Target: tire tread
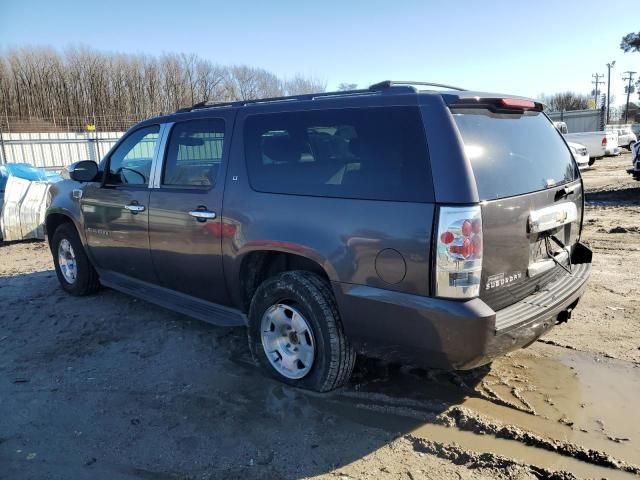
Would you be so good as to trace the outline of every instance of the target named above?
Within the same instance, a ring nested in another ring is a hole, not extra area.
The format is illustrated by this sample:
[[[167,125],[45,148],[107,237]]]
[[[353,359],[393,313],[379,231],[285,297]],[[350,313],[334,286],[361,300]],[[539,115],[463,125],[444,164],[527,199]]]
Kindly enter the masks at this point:
[[[99,275],[91,263],[85,251],[77,231],[73,224],[67,222],[59,225],[53,233],[52,237],[51,246],[57,273],[63,287],[67,292],[77,296],[83,296],[92,294],[97,292],[100,288]],[[56,252],[60,237],[68,239],[76,253],[78,268],[78,275],[84,274],[84,278],[78,278],[73,286],[64,288],[63,280],[57,270],[59,268],[57,264]]]
[[[356,357],[356,352],[350,344],[344,332],[337,304],[329,283],[317,274],[309,271],[301,270],[294,270],[281,273],[264,281],[256,291],[251,303],[249,317],[251,321],[255,322],[259,321],[256,303],[265,288],[273,282],[278,283],[282,282],[286,285],[299,288],[304,291],[297,294],[307,296],[322,312],[322,320],[328,332],[327,341],[329,345],[327,354],[328,362],[325,373],[318,384],[313,385],[312,389],[322,393],[338,388],[348,381],[354,368]],[[253,355],[263,355],[255,345],[256,340],[249,339]]]

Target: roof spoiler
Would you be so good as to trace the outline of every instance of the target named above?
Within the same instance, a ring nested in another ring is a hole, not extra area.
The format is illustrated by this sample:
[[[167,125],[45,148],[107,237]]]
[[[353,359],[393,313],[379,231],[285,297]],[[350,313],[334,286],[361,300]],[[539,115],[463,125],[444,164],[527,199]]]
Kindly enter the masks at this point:
[[[459,87],[444,84],[428,82],[410,81],[398,81],[386,80],[370,86],[369,89],[372,90],[379,90],[396,86],[408,86],[412,87],[419,86],[425,86],[441,88],[452,90],[463,91],[467,90]]]

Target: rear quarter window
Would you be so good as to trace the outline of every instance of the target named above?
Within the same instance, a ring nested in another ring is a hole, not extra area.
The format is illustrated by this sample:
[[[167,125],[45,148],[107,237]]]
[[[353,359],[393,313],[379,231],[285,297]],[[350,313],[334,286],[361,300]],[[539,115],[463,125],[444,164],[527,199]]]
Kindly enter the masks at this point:
[[[576,164],[561,135],[543,113],[530,111],[521,114],[513,113],[494,113],[486,109],[453,109],[452,114],[463,140],[465,153],[472,166],[481,200],[503,198],[532,192],[571,182],[579,177]]]
[[[424,128],[418,107],[374,107],[254,115],[247,118],[244,129],[245,150],[250,183],[253,189],[263,192],[330,197],[417,202],[433,202],[433,193]]]

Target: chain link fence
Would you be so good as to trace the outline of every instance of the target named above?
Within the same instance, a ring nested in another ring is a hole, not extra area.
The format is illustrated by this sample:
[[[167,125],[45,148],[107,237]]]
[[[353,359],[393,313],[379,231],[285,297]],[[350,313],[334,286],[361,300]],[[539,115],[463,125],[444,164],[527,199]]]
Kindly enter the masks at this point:
[[[34,166],[54,169],[61,168],[79,160],[90,160],[99,161],[129,127],[144,119],[140,117],[103,116],[81,117],[61,117],[39,118],[0,116],[0,163],[27,163]]]
[[[50,117],[46,118],[38,117],[22,117],[0,116],[0,128],[4,134],[15,133],[81,133],[89,131],[109,132],[114,131],[125,131],[137,122],[150,117],[142,116],[97,116],[75,117]]]

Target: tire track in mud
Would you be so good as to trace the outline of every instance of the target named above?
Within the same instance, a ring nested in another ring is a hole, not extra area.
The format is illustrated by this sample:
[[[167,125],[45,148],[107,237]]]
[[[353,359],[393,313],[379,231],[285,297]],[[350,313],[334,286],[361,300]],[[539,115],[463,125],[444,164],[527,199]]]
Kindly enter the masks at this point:
[[[490,386],[498,383],[490,383],[484,380],[480,385],[481,390],[477,391],[474,396],[491,402],[497,405],[517,410],[534,416],[538,415],[533,407],[522,395],[520,391],[517,387],[512,387],[506,383],[503,384],[511,387],[512,395],[522,403],[522,406],[504,399],[500,397],[498,393],[491,388]]]
[[[383,394],[372,394],[353,392],[341,392],[338,396],[362,400],[353,406],[361,410],[414,419],[429,424],[458,429],[462,431],[517,442],[526,446],[536,448],[599,467],[603,467],[640,476],[640,466],[620,460],[605,452],[588,448],[569,442],[546,438],[513,425],[507,425],[488,417],[476,413],[464,407],[454,406],[444,409],[442,402],[426,401],[407,399],[399,400]],[[572,473],[564,471],[557,472],[527,464],[489,452],[479,454],[461,447],[431,440],[413,435],[404,435],[414,443],[418,441],[433,454],[448,460],[457,459],[462,461],[465,465],[498,467],[513,465],[525,466],[541,478],[551,478],[566,479],[577,478]],[[513,407],[507,402],[501,402],[501,406]]]
[[[636,367],[640,367],[640,363],[632,360],[628,360],[623,358],[619,358],[605,352],[592,352],[585,350],[580,349],[568,344],[559,343],[559,342],[542,338],[538,338],[537,342],[547,345],[583,353],[590,354],[590,353],[604,358],[616,360],[627,363]],[[609,291],[613,291],[609,289]]]
[[[452,426],[462,430],[509,440],[514,440],[529,446],[539,448],[595,465],[619,470],[640,476],[640,467],[617,459],[607,453],[558,440],[550,440],[511,425],[505,425],[473,412],[463,407],[455,406],[437,417],[435,421],[443,425]]]
[[[508,469],[516,466],[524,468],[540,479],[557,480],[577,480],[578,477],[567,471],[553,471],[532,465],[522,463],[507,457],[488,452],[482,453],[477,453],[468,451],[456,445],[449,445],[410,435],[406,435],[403,437],[409,441],[416,452],[434,455],[442,459],[447,460],[457,465],[463,465],[469,468],[489,468]]]
[[[630,184],[622,187],[619,185],[608,186],[594,191],[587,191],[585,194],[585,203],[587,207],[600,206],[607,206],[611,207],[616,206],[620,206],[637,205],[640,197],[640,188],[635,184]]]

